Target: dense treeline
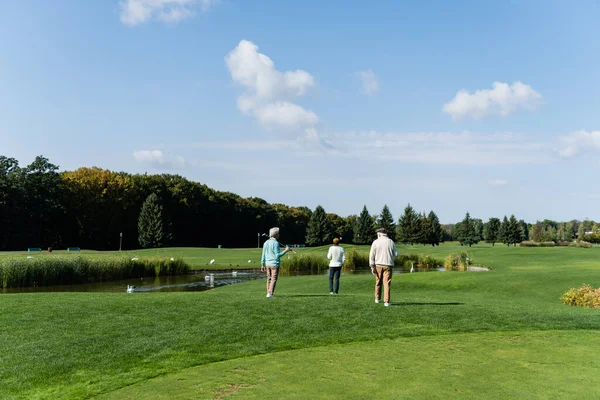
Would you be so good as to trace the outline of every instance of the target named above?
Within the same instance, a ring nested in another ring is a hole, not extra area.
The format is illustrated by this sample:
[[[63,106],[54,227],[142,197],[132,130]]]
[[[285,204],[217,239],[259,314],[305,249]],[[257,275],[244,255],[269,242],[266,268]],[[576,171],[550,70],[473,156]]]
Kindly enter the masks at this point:
[[[567,222],[558,222],[550,220],[538,221],[534,224],[529,224],[522,220],[517,220],[514,215],[506,216],[501,220],[497,218],[491,218],[485,223],[480,219],[472,218],[468,212],[461,223],[444,225],[443,230],[444,240],[455,240],[469,246],[483,241],[494,245],[498,243],[509,245],[514,245],[528,240],[536,243],[584,241],[592,243],[600,243],[600,224],[590,220],[580,221],[574,220]]]
[[[531,225],[513,218],[493,219],[484,224],[481,220],[468,218],[457,224],[442,226],[434,212],[418,213],[409,204],[397,222],[386,205],[380,214],[370,214],[365,205],[360,214],[343,217],[325,211],[320,205],[313,211],[306,207],[292,207],[281,204],[271,204],[260,198],[244,198],[233,193],[217,191],[177,175],[162,174],[155,175],[114,172],[94,167],[62,172],[46,158],[39,156],[29,165],[21,167],[16,159],[0,156],[0,251],[25,249],[29,247],[54,248],[76,247],[104,250],[119,249],[122,232],[122,249],[129,249],[147,246],[215,247],[221,245],[228,247],[253,247],[263,243],[269,227],[280,226],[282,243],[316,245],[329,244],[334,237],[341,237],[344,243],[367,244],[376,238],[375,229],[382,227],[387,229],[391,238],[399,242],[434,246],[446,240],[459,240],[468,245],[481,242],[514,244],[527,239],[560,240],[564,238],[600,241],[600,229],[592,221],[560,223],[547,220]]]
[[[143,175],[109,171],[93,167],[58,173],[58,167],[42,156],[29,165],[21,168],[16,159],[0,156],[0,250],[20,250],[30,247],[47,247],[62,248],[70,246],[103,250],[119,248],[120,233],[123,233],[123,249],[140,248],[138,225],[142,205],[151,194],[155,194],[165,215],[170,222],[164,236],[171,241],[162,244],[177,246],[214,246],[218,245],[248,247],[257,245],[257,233],[266,233],[271,226],[282,226],[282,241],[290,243],[304,243],[307,224],[312,211],[305,207],[290,207],[279,204],[269,204],[260,198],[244,198],[231,193],[217,191],[177,175]]]

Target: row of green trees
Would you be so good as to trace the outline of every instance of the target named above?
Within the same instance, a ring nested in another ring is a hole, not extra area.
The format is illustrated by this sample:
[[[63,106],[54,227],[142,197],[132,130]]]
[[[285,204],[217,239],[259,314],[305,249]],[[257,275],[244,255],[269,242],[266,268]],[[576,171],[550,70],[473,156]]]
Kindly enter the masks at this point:
[[[547,242],[551,241],[558,242],[571,241],[575,239],[587,241],[593,243],[600,243],[600,225],[593,221],[587,220],[580,223],[578,221],[558,222],[547,220],[539,221],[532,225],[531,232],[529,239],[536,242]]]
[[[488,222],[484,224],[481,219],[473,219],[468,212],[462,221],[453,227],[453,235],[457,241],[469,246],[484,241],[493,245],[497,243],[502,243],[508,245],[515,245],[527,239],[528,235],[528,228],[526,223],[522,220],[518,221],[513,214],[508,219],[506,215],[502,220],[495,218],[490,218]]]
[[[365,205],[359,215],[341,218],[334,214],[327,214],[322,206],[318,206],[312,214],[307,227],[306,245],[316,246],[328,243],[335,237],[341,237],[345,242],[359,244],[370,244],[376,237],[375,231],[379,228],[385,228],[391,240],[412,244],[424,244],[436,246],[443,240],[443,229],[436,214],[432,210],[428,214],[416,212],[409,203],[396,224],[391,212],[386,204],[379,215],[371,215]]]

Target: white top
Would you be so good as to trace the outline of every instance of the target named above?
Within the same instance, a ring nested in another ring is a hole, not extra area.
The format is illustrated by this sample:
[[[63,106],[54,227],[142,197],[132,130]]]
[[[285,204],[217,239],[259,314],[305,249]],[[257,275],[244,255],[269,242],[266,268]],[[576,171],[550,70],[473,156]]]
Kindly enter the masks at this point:
[[[329,248],[328,254],[327,256],[329,260],[331,260],[329,264],[330,267],[342,267],[345,261],[345,251],[342,247],[334,245]]]
[[[398,251],[394,242],[385,235],[381,234],[380,237],[373,242],[371,247],[369,259],[369,263],[370,267],[375,267],[376,265],[387,266],[394,266],[394,258],[398,255]]]

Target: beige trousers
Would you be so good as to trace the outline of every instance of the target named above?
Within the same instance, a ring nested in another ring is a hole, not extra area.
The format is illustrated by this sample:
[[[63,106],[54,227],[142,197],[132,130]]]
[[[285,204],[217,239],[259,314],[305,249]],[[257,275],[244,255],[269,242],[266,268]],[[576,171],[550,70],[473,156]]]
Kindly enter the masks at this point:
[[[390,288],[392,277],[392,266],[385,266],[377,265],[375,269],[376,284],[375,287],[375,299],[380,301],[381,297],[381,293],[382,285],[384,292],[384,302],[389,304],[390,300]]]
[[[269,294],[273,294],[276,286],[277,278],[278,280],[279,267],[271,267],[267,266],[266,268],[267,278],[267,282],[266,286],[268,295]]]

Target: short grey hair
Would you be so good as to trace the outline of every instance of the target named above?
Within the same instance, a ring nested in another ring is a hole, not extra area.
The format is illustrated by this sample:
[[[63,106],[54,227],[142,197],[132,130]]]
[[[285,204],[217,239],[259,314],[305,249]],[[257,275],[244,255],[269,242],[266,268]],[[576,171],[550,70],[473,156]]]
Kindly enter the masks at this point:
[[[274,237],[274,236],[279,234],[279,229],[278,227],[274,227],[269,230],[269,235],[270,237]]]

